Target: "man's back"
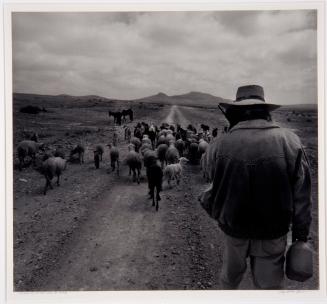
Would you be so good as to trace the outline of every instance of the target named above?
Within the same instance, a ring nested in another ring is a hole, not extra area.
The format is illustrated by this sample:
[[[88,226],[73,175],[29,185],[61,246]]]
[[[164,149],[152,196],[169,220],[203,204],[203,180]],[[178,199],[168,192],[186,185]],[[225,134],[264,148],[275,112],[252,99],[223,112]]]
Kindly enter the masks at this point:
[[[294,192],[298,167],[298,158],[302,150],[300,141],[296,135],[288,130],[280,128],[275,124],[269,121],[260,119],[240,122],[227,133],[221,136],[214,146],[214,166],[215,170],[213,182],[213,193],[214,203],[212,209],[212,216],[218,220],[220,226],[224,232],[232,236],[244,238],[267,239],[277,238],[287,233],[292,219]]]

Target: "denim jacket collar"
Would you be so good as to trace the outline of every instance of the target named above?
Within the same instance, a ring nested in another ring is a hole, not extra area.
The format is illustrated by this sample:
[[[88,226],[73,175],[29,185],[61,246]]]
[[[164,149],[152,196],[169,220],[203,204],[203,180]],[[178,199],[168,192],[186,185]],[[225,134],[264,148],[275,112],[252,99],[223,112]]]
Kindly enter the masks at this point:
[[[263,129],[276,128],[280,128],[277,124],[272,121],[268,121],[263,119],[254,119],[256,120],[252,120],[242,121],[237,124],[230,129],[229,132],[230,133],[236,130],[241,129]]]

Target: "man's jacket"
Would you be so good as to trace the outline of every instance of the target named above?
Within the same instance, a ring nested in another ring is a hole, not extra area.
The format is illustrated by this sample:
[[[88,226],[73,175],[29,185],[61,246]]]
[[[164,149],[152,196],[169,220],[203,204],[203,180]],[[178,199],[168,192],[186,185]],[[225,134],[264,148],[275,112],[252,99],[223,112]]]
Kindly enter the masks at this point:
[[[240,122],[227,133],[223,134],[213,143],[208,152],[210,154],[213,182],[211,194],[211,204],[207,210],[210,215],[217,220],[222,230],[228,235],[240,238],[263,239],[274,239],[286,234],[292,224],[293,239],[306,239],[308,235],[311,221],[311,180],[308,162],[299,138],[292,132],[266,120],[259,119]]]

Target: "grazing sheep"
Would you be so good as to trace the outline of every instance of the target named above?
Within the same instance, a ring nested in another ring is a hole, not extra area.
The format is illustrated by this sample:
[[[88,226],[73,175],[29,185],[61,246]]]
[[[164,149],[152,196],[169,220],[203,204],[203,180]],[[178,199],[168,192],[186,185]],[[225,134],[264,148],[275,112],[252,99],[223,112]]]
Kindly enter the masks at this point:
[[[178,151],[180,156],[183,156],[184,151],[185,147],[185,143],[181,138],[177,140],[175,144],[176,147]]]
[[[135,137],[133,137],[130,142],[130,143],[134,145],[136,153],[137,152],[138,152],[141,146],[141,140],[139,138]]]
[[[98,144],[95,148],[95,152],[94,150],[95,153],[96,151],[99,156],[100,161],[102,161],[102,157],[104,152],[104,148],[103,146],[99,144],[99,146]]]
[[[198,146],[198,151],[199,155],[201,155],[206,152],[207,149],[209,145],[208,142],[207,143],[204,139],[200,139]]]
[[[65,160],[60,157],[51,157],[49,158],[43,162],[41,170],[46,179],[46,182],[44,190],[44,195],[46,195],[47,188],[49,187],[53,189],[51,182],[54,176],[57,176],[57,183],[58,187],[60,185],[59,180],[62,173],[62,171],[66,169],[66,160]]]
[[[182,156],[179,160],[179,162],[174,164],[169,164],[165,167],[164,171],[164,175],[167,180],[169,186],[171,189],[171,185],[170,182],[175,179],[176,179],[177,186],[178,185],[179,185],[182,174],[182,166],[183,164],[188,162],[189,161],[187,158],[183,157]]]
[[[81,164],[84,163],[84,153],[85,149],[83,145],[79,144],[75,146],[74,149],[71,150],[70,155],[70,159],[72,159],[73,155],[78,154],[79,163]]]
[[[36,153],[40,150],[45,151],[44,147],[44,143],[38,143],[34,141],[30,140],[24,140],[18,144],[17,151],[19,162],[19,170],[21,171],[24,164],[25,157],[27,156],[31,157],[34,165],[35,165],[35,163]]]
[[[166,144],[160,144],[157,148],[157,152],[158,158],[161,163],[161,168],[163,168],[166,162],[167,165],[166,154],[166,153],[168,149],[168,145]]]
[[[146,172],[148,181],[149,193],[150,197],[152,200],[152,206],[156,206],[156,211],[158,211],[159,207],[159,201],[161,200],[160,193],[162,189],[163,172],[161,168],[157,163],[156,161],[155,161],[147,165]]]
[[[106,146],[108,146],[110,151],[110,159],[112,171],[115,171],[116,167],[116,163],[117,165],[117,175],[119,175],[119,151],[117,147],[110,144]]]
[[[179,158],[179,153],[173,142],[171,142],[167,150],[166,155],[166,160],[168,164],[173,164],[178,162]]]
[[[131,143],[128,147],[129,151],[126,158],[126,162],[129,167],[129,174],[130,176],[132,171],[133,173],[133,181],[134,183],[136,179],[138,184],[140,183],[140,174],[142,166],[142,161],[141,157],[139,153],[135,151],[135,146],[132,144]],[[137,172],[137,178],[136,175],[136,170]]]

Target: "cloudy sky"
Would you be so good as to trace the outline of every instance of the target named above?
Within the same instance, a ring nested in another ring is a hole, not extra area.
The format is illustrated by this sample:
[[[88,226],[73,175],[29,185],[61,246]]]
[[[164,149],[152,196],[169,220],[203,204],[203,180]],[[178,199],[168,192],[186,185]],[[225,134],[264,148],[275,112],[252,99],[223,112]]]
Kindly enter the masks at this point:
[[[14,13],[12,21],[13,47],[13,92],[45,94],[98,95],[110,98],[125,99],[138,98],[163,92],[169,95],[182,94],[191,91],[200,91],[227,98],[234,98],[238,86],[250,83],[264,85],[267,101],[281,104],[310,103],[317,103],[317,45],[316,12],[311,10],[287,11],[182,12],[115,13],[111,12],[95,13]]]

